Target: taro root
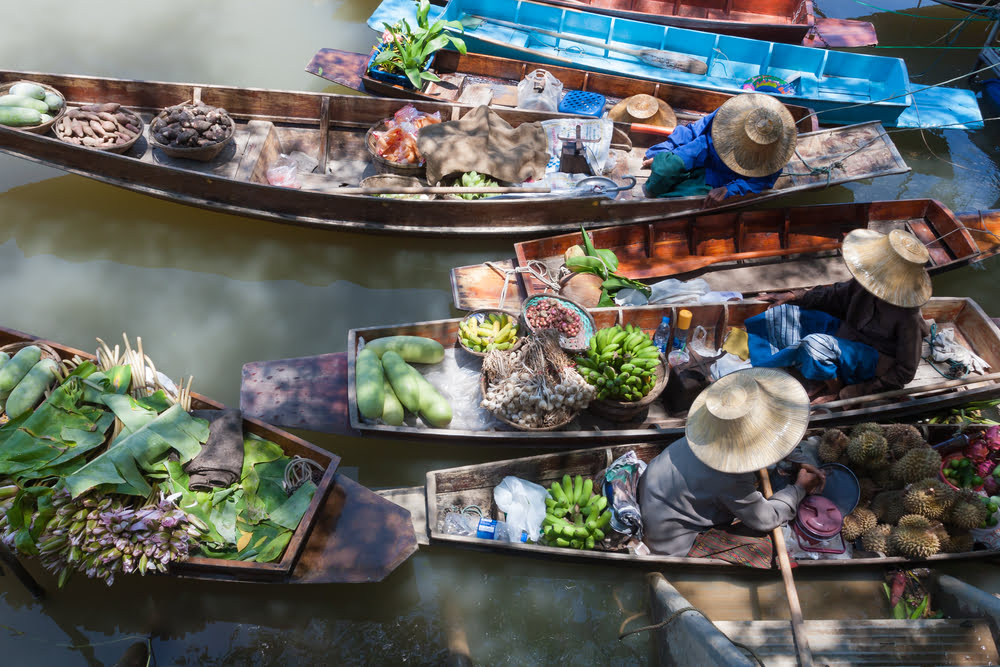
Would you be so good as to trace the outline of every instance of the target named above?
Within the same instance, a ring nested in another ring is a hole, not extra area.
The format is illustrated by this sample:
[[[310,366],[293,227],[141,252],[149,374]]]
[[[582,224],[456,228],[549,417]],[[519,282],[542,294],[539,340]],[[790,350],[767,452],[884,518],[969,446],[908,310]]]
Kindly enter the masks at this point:
[[[65,114],[54,127],[57,136],[62,140],[72,144],[103,148],[125,144],[134,139],[140,132],[141,121],[131,112],[122,109],[118,103],[107,103],[103,104],[93,104],[67,109]]]
[[[176,148],[189,148],[209,146],[224,140],[230,136],[234,122],[224,109],[201,104],[168,106],[154,122],[151,128],[153,138],[164,146]]]

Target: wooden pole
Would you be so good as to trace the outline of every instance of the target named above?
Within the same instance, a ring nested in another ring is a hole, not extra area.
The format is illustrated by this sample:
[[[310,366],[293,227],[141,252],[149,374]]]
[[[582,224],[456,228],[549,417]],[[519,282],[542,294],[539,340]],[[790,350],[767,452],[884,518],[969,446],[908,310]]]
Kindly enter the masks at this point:
[[[1000,380],[1000,372],[979,376],[974,376],[932,384],[910,387],[878,393],[865,395],[813,405],[812,410],[820,411],[883,399],[894,398],[914,394],[941,390],[959,386]]]
[[[342,187],[329,191],[335,194],[360,195],[393,194],[493,194],[516,193],[551,193],[550,187],[535,186],[515,187],[511,186],[487,187],[427,186],[429,187]]]
[[[41,599],[44,595],[44,589],[40,586],[23,566],[14,554],[10,552],[6,545],[0,543],[0,562],[8,568],[28,590],[35,599]]]
[[[805,629],[800,603],[794,583],[790,564],[781,526],[780,525],[772,531],[773,544],[781,572],[789,608],[793,637],[798,657],[798,661],[801,667],[812,667],[813,659]],[[766,468],[759,472],[764,498],[772,497],[772,489]]]

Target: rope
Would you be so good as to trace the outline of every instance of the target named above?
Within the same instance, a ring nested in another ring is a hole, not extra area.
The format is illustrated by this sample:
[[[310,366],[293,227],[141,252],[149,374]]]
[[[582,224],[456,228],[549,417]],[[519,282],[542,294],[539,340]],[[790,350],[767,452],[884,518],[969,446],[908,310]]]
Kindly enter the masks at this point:
[[[286,466],[283,477],[283,488],[286,494],[291,495],[304,483],[313,479],[313,471],[318,471],[321,476],[325,469],[318,463],[310,459],[295,455]]]
[[[718,627],[699,610],[692,606],[687,606],[676,611],[666,619],[655,624],[642,627],[622,633],[618,636],[619,641],[630,635],[646,631],[659,629],[667,625],[685,612],[689,611],[693,611],[701,615],[718,631]],[[747,652],[752,659],[760,666],[764,667],[764,663],[751,647],[741,643],[728,639],[733,645]],[[727,636],[720,632],[723,636]]]
[[[560,288],[558,280],[549,275],[549,269],[541,260],[528,260],[526,267],[515,267],[508,269],[499,266],[491,261],[484,262],[484,265],[503,275],[504,279],[504,283],[499,298],[498,308],[502,308],[505,302],[510,279],[514,275],[526,273],[530,274],[544,284],[550,289],[557,292]]]
[[[794,176],[818,176],[826,173],[826,183],[825,187],[829,187],[832,177],[832,171],[835,169],[844,169],[844,161],[876,142],[882,140],[881,136],[877,136],[846,154],[823,166],[815,167],[809,164],[796,147],[795,154],[805,167],[811,170],[807,173],[785,172],[781,175]]]
[[[975,21],[992,21],[992,18],[972,19],[968,18],[948,17],[923,16],[889,9],[868,3],[863,0],[853,0],[857,3],[876,10],[880,12],[895,14],[913,18],[939,20],[956,21],[972,20]],[[988,12],[991,16],[995,14],[996,10]]]

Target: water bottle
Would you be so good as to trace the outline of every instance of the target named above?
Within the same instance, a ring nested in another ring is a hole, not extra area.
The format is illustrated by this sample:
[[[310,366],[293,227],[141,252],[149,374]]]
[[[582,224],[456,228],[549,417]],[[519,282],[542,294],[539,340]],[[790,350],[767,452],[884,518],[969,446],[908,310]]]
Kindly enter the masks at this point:
[[[479,522],[476,534],[476,538],[511,542],[515,541],[510,536],[507,524],[502,521],[485,518],[481,518]],[[522,530],[519,541],[522,542],[527,542],[527,532]]]
[[[653,345],[659,349],[666,356],[670,341],[670,318],[664,315],[652,338]]]
[[[672,344],[673,350],[686,350],[687,346],[687,339],[690,326],[693,317],[692,312],[686,309],[683,309],[679,311]]]

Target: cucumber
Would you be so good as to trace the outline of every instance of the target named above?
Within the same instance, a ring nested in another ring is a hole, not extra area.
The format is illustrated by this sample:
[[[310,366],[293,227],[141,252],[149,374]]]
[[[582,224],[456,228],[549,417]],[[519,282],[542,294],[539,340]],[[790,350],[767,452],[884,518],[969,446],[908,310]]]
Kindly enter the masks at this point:
[[[357,355],[355,367],[356,387],[356,399],[360,414],[366,419],[373,420],[382,416],[384,401],[384,385],[382,365],[378,357],[370,350],[366,348]]]
[[[15,127],[19,127],[36,125],[42,122],[40,113],[36,110],[19,107],[0,107],[0,125]]]
[[[0,370],[0,400],[5,400],[16,386],[41,358],[41,349],[34,345],[29,345],[18,351]]]
[[[433,427],[441,428],[449,425],[453,417],[452,409],[449,402],[439,393],[435,387],[414,369],[418,376],[418,383],[420,387],[420,415],[423,420]]]
[[[421,375],[406,363],[399,354],[391,350],[387,350],[382,355],[382,367],[396,397],[405,408],[413,413],[420,413],[420,393],[421,387],[417,378]]]
[[[62,97],[56,93],[46,92],[43,100],[46,104],[50,112],[55,112],[62,108],[65,103]]]
[[[371,349],[381,358],[386,350],[394,350],[405,362],[428,363],[438,363],[444,359],[444,349],[442,344],[432,339],[416,336],[389,336],[376,339],[367,344],[366,349]]]
[[[51,359],[46,358],[38,361],[13,389],[6,401],[5,410],[9,418],[13,420],[31,409],[42,400],[45,391],[58,377],[58,365]]]
[[[1,370],[3,366],[10,358],[9,354],[8,354],[4,352],[0,352],[0,368]],[[1000,470],[998,470],[998,474],[1000,474]]]
[[[404,410],[402,405],[393,391],[388,379],[383,376],[384,392],[384,402],[381,419],[387,424],[398,426],[403,424],[404,416]]]
[[[48,105],[44,101],[30,97],[18,95],[4,95],[0,97],[0,106],[34,109],[40,113],[45,113],[49,111]]]
[[[14,84],[9,90],[10,95],[14,95],[28,97],[40,100],[44,99],[46,95],[45,89],[41,86],[37,84],[29,82],[20,82]]]

